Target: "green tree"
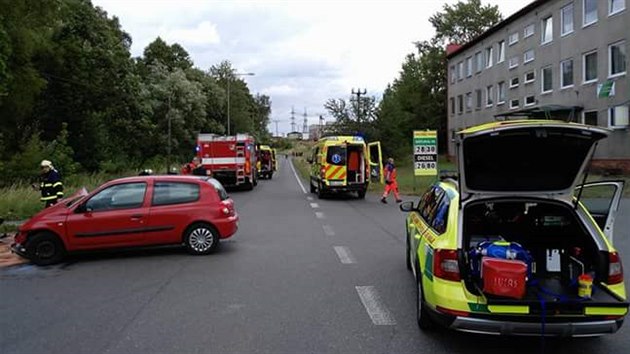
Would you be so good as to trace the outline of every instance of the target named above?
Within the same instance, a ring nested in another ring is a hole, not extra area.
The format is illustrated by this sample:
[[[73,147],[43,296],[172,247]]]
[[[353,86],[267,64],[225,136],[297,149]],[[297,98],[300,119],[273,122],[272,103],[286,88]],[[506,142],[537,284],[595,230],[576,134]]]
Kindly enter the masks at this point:
[[[180,45],[176,43],[169,45],[159,37],[158,37],[144,49],[143,56],[139,61],[146,67],[160,63],[170,70],[178,69],[186,70],[193,67],[193,63],[188,52]]]
[[[0,132],[5,142],[12,142],[0,150],[1,155],[10,156],[18,151],[20,145],[26,142],[37,129],[37,121],[34,117],[34,111],[42,91],[47,86],[47,79],[39,68],[41,63],[46,60],[52,45],[51,36],[54,25],[58,22],[62,5],[59,1],[0,0]]]
[[[453,5],[444,4],[442,12],[438,12],[429,18],[429,22],[432,24],[436,31],[435,39],[443,43],[448,42],[463,44],[472,40],[502,20],[502,16],[497,5],[482,5],[480,0],[469,0],[465,1],[460,1]]]
[[[438,131],[438,140],[440,151],[445,151],[448,135],[446,130],[447,74],[446,54],[442,44],[446,42],[464,43],[476,37],[501,20],[501,16],[496,6],[482,6],[479,0],[458,1],[455,5],[444,5],[443,11],[433,15],[430,19],[437,33],[433,39],[416,43],[416,52],[408,55],[403,63],[399,77],[387,88],[379,105],[379,112],[377,121],[379,138],[383,143],[383,147],[386,152],[401,157],[409,154],[411,147],[411,134],[414,129],[434,129]]]
[[[85,0],[66,0],[62,12],[63,20],[53,32],[52,39],[55,45],[51,56],[41,68],[50,82],[42,96],[43,102],[38,105],[37,119],[43,132],[42,139],[52,141],[61,132],[62,122],[68,122],[69,141],[80,164],[90,170],[98,169],[101,161],[114,154],[121,152],[120,132],[116,132],[111,129],[116,121],[122,119],[130,119],[134,112],[134,89],[132,83],[133,63],[131,59],[129,49],[131,42],[129,35],[123,31],[117,18],[109,18],[106,12]],[[125,136],[129,148],[129,137]]]

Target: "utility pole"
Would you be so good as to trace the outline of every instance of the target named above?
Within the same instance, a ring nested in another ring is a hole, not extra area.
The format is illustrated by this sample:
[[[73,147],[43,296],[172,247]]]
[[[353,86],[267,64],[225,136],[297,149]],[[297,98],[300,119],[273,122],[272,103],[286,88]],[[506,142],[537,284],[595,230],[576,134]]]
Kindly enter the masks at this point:
[[[276,120],[271,120],[275,123],[276,133],[276,137],[279,137],[278,124],[278,122],[282,121],[278,119],[274,119]]]
[[[167,164],[167,169],[166,171],[167,175],[170,171],[171,155],[171,105],[171,100],[172,92],[168,97],[168,109],[167,113],[168,129],[168,142],[167,147],[168,145]]]
[[[292,105],[291,116],[291,132],[295,132],[296,129],[295,128],[296,125],[295,120],[295,112],[293,107]]]
[[[365,90],[364,88],[362,92],[361,89],[357,89],[356,93],[354,89],[354,87],[351,92],[352,94],[357,96],[357,123],[360,124],[361,122],[361,102],[360,100],[362,95],[365,95],[367,92],[366,88]]]
[[[307,134],[308,132],[308,126],[307,113],[306,108],[304,108],[304,112],[303,117],[304,117],[303,122],[303,134]]]
[[[318,139],[322,137],[323,133],[324,125],[324,119],[323,115],[319,115],[319,124]]]

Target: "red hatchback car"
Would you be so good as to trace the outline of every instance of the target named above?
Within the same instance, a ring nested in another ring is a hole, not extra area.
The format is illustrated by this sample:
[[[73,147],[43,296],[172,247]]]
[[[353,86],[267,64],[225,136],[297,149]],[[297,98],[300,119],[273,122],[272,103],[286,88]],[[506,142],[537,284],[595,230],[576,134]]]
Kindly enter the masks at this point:
[[[238,216],[234,208],[234,204],[221,184],[211,177],[169,176],[146,176],[117,179],[106,183],[88,195],[84,189],[73,196],[41,211],[21,226],[12,246],[13,251],[39,265],[46,265],[59,262],[67,252],[128,247],[173,244],[183,244],[191,254],[208,254],[215,250],[220,241],[233,235],[237,229]]]

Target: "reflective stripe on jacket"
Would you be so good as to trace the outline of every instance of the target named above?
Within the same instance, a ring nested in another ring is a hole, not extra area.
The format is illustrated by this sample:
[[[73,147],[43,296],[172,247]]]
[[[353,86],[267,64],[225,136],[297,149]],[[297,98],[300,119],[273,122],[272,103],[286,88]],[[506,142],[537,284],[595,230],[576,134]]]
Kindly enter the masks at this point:
[[[40,185],[41,196],[40,200],[44,202],[63,198],[63,185],[61,180],[60,175],[57,171],[53,169],[46,174],[42,176],[42,179]]]

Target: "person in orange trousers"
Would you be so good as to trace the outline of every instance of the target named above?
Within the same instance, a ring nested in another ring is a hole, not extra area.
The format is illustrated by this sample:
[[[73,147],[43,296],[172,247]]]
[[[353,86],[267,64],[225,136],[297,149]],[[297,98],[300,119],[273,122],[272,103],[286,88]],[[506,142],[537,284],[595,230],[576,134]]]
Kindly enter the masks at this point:
[[[382,203],[386,204],[389,193],[393,191],[397,203],[403,202],[400,197],[396,177],[397,179],[397,173],[396,168],[394,164],[394,159],[390,157],[388,159],[384,169],[385,180],[386,186],[385,184],[385,189],[381,199]]]

